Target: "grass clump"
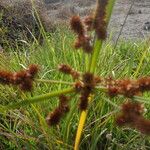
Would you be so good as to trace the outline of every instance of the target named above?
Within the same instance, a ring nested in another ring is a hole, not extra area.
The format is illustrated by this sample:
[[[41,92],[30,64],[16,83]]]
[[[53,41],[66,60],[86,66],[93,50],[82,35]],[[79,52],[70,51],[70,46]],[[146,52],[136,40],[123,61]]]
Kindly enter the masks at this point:
[[[41,46],[35,44],[31,45],[28,51],[25,50],[1,54],[1,70],[5,68],[5,64],[10,67],[8,69],[16,75],[18,71],[23,69],[28,75],[27,66],[32,63],[41,66],[38,77],[34,78],[34,90],[28,92],[24,92],[16,87],[13,88],[5,84],[0,86],[2,92],[1,107],[0,106],[1,113],[0,128],[1,132],[2,148],[15,149],[76,149],[107,149],[126,149],[149,148],[148,136],[141,136],[140,132],[144,133],[148,133],[149,129],[149,120],[143,118],[144,109],[141,102],[149,103],[148,100],[149,82],[148,77],[136,79],[138,76],[149,75],[149,70],[147,65],[149,62],[149,57],[145,57],[148,51],[148,43],[140,43],[136,45],[127,43],[121,43],[115,50],[112,44],[108,41],[104,43],[106,28],[109,20],[113,5],[115,1],[111,0],[105,2],[98,0],[97,10],[102,9],[102,14],[95,13],[92,18],[92,23],[90,29],[94,29],[96,36],[93,41],[93,38],[89,36],[83,26],[79,17],[75,17],[72,21],[72,28],[78,36],[75,44],[75,48],[83,49],[83,51],[76,51],[71,46],[75,38],[70,32],[66,33],[66,29],[58,29],[59,32],[51,33],[44,44]],[[116,117],[116,123],[121,126],[126,126],[122,130],[113,124]],[[1,81],[7,81],[5,76],[0,76]],[[99,23],[99,18],[103,22],[103,26]],[[116,112],[121,112],[121,113],[115,117]],[[48,124],[52,127],[48,126],[45,119],[47,117]],[[130,53],[131,48],[135,55]],[[57,73],[57,68],[61,72]],[[148,111],[145,115],[149,116]],[[56,100],[59,96],[59,102]],[[73,24],[76,23],[75,28]],[[64,120],[60,118],[65,117]],[[88,48],[90,47],[90,52]],[[124,97],[128,99],[127,101]],[[40,104],[36,102],[41,102]],[[79,104],[79,109],[77,108]]]

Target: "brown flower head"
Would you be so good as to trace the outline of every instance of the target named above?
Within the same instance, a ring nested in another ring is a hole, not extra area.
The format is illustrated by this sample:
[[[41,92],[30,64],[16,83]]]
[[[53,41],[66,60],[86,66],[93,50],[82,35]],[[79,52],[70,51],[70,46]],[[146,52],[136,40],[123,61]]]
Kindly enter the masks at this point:
[[[93,29],[93,18],[94,20],[93,16],[86,16],[84,19],[84,23],[86,26],[88,31],[94,30]]]
[[[140,103],[128,101],[121,106],[121,111],[122,111],[120,115],[118,115],[117,119],[116,117],[116,122],[118,126],[126,125],[130,125],[133,126],[138,119],[138,118],[142,116],[144,109],[143,105]]]
[[[0,71],[0,82],[4,84],[6,84],[19,85],[20,89],[26,91],[30,91],[32,89],[33,79],[36,74],[37,74],[38,70],[38,66],[33,64],[34,65],[30,65],[28,69],[19,71],[20,72],[13,72],[15,73],[4,71]]]
[[[108,0],[97,0],[97,8],[95,13],[94,22],[94,28],[98,38],[102,40],[105,40],[106,39],[107,33],[106,28],[107,30],[107,24],[105,18],[106,20],[106,7],[108,3]]]
[[[46,119],[48,125],[54,125],[58,124],[65,113],[69,112],[70,109],[69,108],[68,101],[69,103],[69,98],[64,95],[60,95],[59,98],[59,105],[51,114],[50,112]]]
[[[13,73],[6,71],[2,70],[1,72],[0,70],[0,83],[3,84],[11,84],[13,81]]]
[[[69,65],[65,64],[62,64],[58,66],[59,71],[64,73],[67,74],[71,74],[72,69]]]
[[[61,109],[57,108],[51,113],[50,112],[46,119],[47,124],[50,126],[55,125],[59,123],[62,116],[62,114]]]
[[[85,31],[84,26],[79,16],[74,16],[71,18],[70,25],[71,23],[71,28],[77,35],[81,36],[85,35]]]

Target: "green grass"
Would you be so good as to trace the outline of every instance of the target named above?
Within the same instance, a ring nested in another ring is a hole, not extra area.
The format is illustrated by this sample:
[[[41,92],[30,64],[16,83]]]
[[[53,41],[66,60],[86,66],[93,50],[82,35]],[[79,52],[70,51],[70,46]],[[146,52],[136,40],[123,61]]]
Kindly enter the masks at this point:
[[[58,102],[57,98],[51,98],[46,101],[22,107],[18,109],[0,113],[0,149],[5,149],[9,150],[16,149],[22,149],[22,148],[34,150],[40,149],[61,150],[66,150],[73,149],[74,142],[79,119],[80,112],[77,107],[79,97],[72,94],[72,101],[70,102],[71,110],[61,121],[59,125],[55,127],[48,127],[45,121],[46,116],[50,112],[57,106]],[[82,71],[86,71],[86,55],[80,51],[73,50],[73,46],[74,36],[70,30],[65,28],[59,28],[53,33],[49,33],[46,37],[44,45],[38,45],[35,43],[28,43],[28,46],[24,48],[14,50],[9,48],[9,52],[0,54],[0,69],[5,69],[13,71],[16,71],[25,67],[32,63],[39,64],[40,68],[40,72],[37,78],[40,79],[48,79],[64,81],[73,81],[70,77],[62,74],[57,71],[57,65],[63,63],[69,64],[76,69]],[[99,92],[89,106],[88,115],[81,140],[80,147],[81,150],[100,150],[98,149],[107,150],[125,150],[129,149],[133,150],[140,149],[150,149],[149,136],[144,136],[132,129],[128,128],[120,129],[114,123],[114,117],[119,105],[125,100],[122,98],[117,98],[111,99],[101,92]],[[97,62],[97,68],[96,73],[101,76],[112,76],[115,78],[136,78],[140,76],[145,76],[150,74],[150,64],[149,66],[150,59],[148,47],[145,41],[137,42],[137,43],[121,41],[115,50],[113,47],[113,42],[107,41],[103,46]],[[23,93],[15,87],[4,86],[0,85],[0,104],[4,106],[18,102],[28,98],[44,94],[48,92],[55,91],[69,87],[69,85],[57,84],[49,84],[42,82],[36,82],[34,85],[34,89],[32,93]],[[148,110],[145,115],[150,118],[150,114]],[[149,105],[146,105],[147,110],[149,109]],[[149,96],[146,92],[145,97]]]

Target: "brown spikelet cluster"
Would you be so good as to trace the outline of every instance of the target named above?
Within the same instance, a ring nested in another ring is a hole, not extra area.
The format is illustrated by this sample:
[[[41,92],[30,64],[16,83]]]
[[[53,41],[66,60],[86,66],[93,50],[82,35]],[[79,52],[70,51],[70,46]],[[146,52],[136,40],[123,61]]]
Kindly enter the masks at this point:
[[[122,103],[121,109],[122,113],[116,118],[116,121],[117,125],[122,126],[128,124],[130,124],[136,121],[138,117],[139,117],[143,114],[144,108],[142,105],[142,104],[134,102],[128,101],[126,102],[123,104]]]
[[[82,22],[80,17],[78,16],[74,16],[71,18],[70,25],[71,23],[71,28],[76,34],[80,36],[84,36],[85,35],[85,31],[84,26]]]
[[[142,133],[146,134],[150,134],[150,120],[148,120],[143,117],[144,107],[142,104],[135,102],[128,101],[122,105],[121,110],[122,111],[121,114],[117,116],[116,120],[116,124],[119,126],[128,126],[132,128],[134,128],[141,132]]]
[[[82,81],[78,80],[75,82],[74,87],[77,93],[80,93],[80,101],[79,106],[80,110],[86,110],[86,109],[88,105],[88,99],[94,88],[95,88],[96,84],[101,83],[102,79],[98,76],[95,76],[91,73],[87,72],[82,75]],[[58,66],[59,70],[59,71],[63,72],[63,73],[72,75],[74,79],[79,79],[79,76],[80,74],[70,67],[69,65],[62,64]],[[77,77],[78,77],[78,78],[74,78]]]
[[[76,92],[80,92],[84,86],[83,82],[79,81],[77,81],[74,85]]]
[[[149,91],[150,89],[150,77],[142,77],[144,78],[140,78],[136,80],[125,79],[121,80],[111,80],[107,83],[108,91],[109,96],[113,97],[119,95],[117,94],[124,95],[126,97],[132,97],[146,91]]]
[[[91,44],[91,37],[87,35],[87,31],[90,31],[95,30],[95,32],[97,36],[97,38],[101,40],[105,40],[107,36],[107,30],[106,32],[107,27],[106,18],[106,7],[108,3],[108,0],[97,0],[97,8],[94,15],[90,15],[84,18],[83,23],[79,16],[73,16],[70,22],[71,28],[77,35],[77,38],[74,45],[76,49],[82,48],[86,53],[91,53],[93,49],[93,46]]]
[[[5,84],[7,84],[18,85],[21,90],[28,91],[32,90],[33,80],[39,69],[37,65],[31,64],[33,65],[30,65],[28,69],[17,72],[11,73],[13,72],[4,71],[0,71],[0,83]]]
[[[92,31],[93,29],[93,24],[94,26],[93,22],[94,24],[94,18],[91,14],[90,16],[86,16],[84,19],[84,23],[86,27],[87,31]]]
[[[0,71],[0,83],[3,84],[9,84],[13,82],[13,73],[6,71]]]
[[[135,128],[141,132],[142,133],[148,135],[150,135],[150,120],[146,119],[142,117],[140,118],[138,118],[137,122],[135,124]]]
[[[150,90],[150,77],[144,77],[142,78],[141,78],[137,81],[139,85],[139,88],[141,92],[148,91]]]
[[[78,36],[77,40],[75,42],[74,46],[76,49],[83,48],[83,50],[87,53],[91,53],[93,48],[92,47],[90,43],[91,38],[89,36],[85,35],[86,36]]]
[[[80,73],[76,71],[68,65],[66,64],[62,64],[58,66],[58,70],[63,73],[71,75],[73,78],[74,79],[78,79],[80,75]]]
[[[53,126],[51,125],[55,125],[59,123],[61,118],[62,118],[65,113],[69,112],[69,108],[68,101],[69,101],[68,97],[64,96],[65,95],[60,95],[59,98],[59,105],[53,112],[49,113],[49,114],[46,119],[48,125]]]
[[[107,36],[107,30],[106,32],[107,26],[107,24],[105,18],[106,20],[106,7],[108,3],[108,0],[97,0],[97,8],[95,12],[93,27],[94,28],[97,35],[98,39],[105,40]]]
[[[94,80],[96,84],[101,83],[102,82],[102,78],[98,76],[94,76]]]
[[[81,90],[80,101],[80,102],[79,106],[80,110],[86,110],[86,109],[88,105],[88,99],[90,95],[92,92],[92,91],[94,88],[96,84],[94,76],[92,73],[86,73],[84,74],[83,75],[83,80],[82,78],[83,86]]]
[[[64,73],[67,74],[71,74],[72,68],[67,64],[60,64],[58,67],[59,71]]]
[[[70,22],[71,28],[77,35],[77,38],[74,45],[76,49],[82,48],[86,53],[91,53],[93,48],[92,47],[90,42],[91,38],[88,36],[87,35],[85,29],[85,27],[82,22],[79,16],[73,16]]]

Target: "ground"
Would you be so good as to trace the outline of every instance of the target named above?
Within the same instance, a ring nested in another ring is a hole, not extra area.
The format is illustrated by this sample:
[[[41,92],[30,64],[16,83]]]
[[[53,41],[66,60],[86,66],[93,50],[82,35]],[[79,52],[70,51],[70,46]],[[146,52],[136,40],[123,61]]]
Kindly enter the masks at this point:
[[[122,33],[120,37],[122,38],[129,39],[136,39],[140,38],[142,39],[150,35],[150,30],[144,30],[144,27],[146,22],[150,22],[150,0],[117,0],[114,10],[113,14],[109,28],[114,34],[113,34],[115,39],[117,38],[120,31],[124,22],[125,18],[128,13],[128,17],[124,26]],[[86,15],[87,12],[88,14],[90,9],[95,7],[95,0],[92,1],[88,0],[84,0],[84,2],[80,0],[69,0],[66,4],[66,0],[60,1],[58,1],[54,3],[50,2],[48,4],[48,0],[47,1],[47,9],[49,16],[49,17],[54,18],[54,17],[58,19],[58,20],[63,19],[69,19],[72,14],[81,14],[82,16]],[[135,1],[130,12],[129,11],[130,8],[133,2],[134,1]]]
[[[150,36],[150,30],[144,30],[145,24],[146,22],[150,22],[150,0],[135,0],[135,1],[131,10],[129,13],[128,17],[123,29],[121,37],[128,39],[135,39],[142,38],[142,39],[148,36]],[[128,13],[130,7],[133,2],[133,0],[117,0],[117,2],[115,6],[114,12],[111,21],[111,28],[113,28],[112,31],[119,33],[120,30],[122,26],[126,16]],[[119,34],[115,34],[116,37]]]
[[[116,3],[113,14],[110,24],[109,29],[113,34],[114,39],[117,39],[119,33],[124,23],[125,18],[128,13],[128,16],[121,35],[120,37],[122,38],[129,39],[142,39],[148,37],[150,34],[150,0],[116,0]],[[45,22],[48,22],[47,24],[49,25],[49,21],[46,20],[51,20],[52,23],[60,22],[61,23],[62,21],[67,22],[71,16],[75,14],[79,14],[82,16],[84,16],[90,13],[91,11],[95,6],[95,0],[47,0],[36,0],[36,2],[40,3],[40,6],[44,8],[44,16]],[[3,2],[0,2],[1,3],[5,3],[5,5],[11,4],[15,5],[16,1],[22,1],[20,0],[0,0]],[[133,7],[132,8],[129,13],[130,6],[132,5],[133,1],[134,1]],[[149,23],[146,26],[145,28],[145,23]],[[29,0],[22,0],[25,1],[31,1]],[[149,27],[149,30],[145,30],[143,29],[148,29]]]

